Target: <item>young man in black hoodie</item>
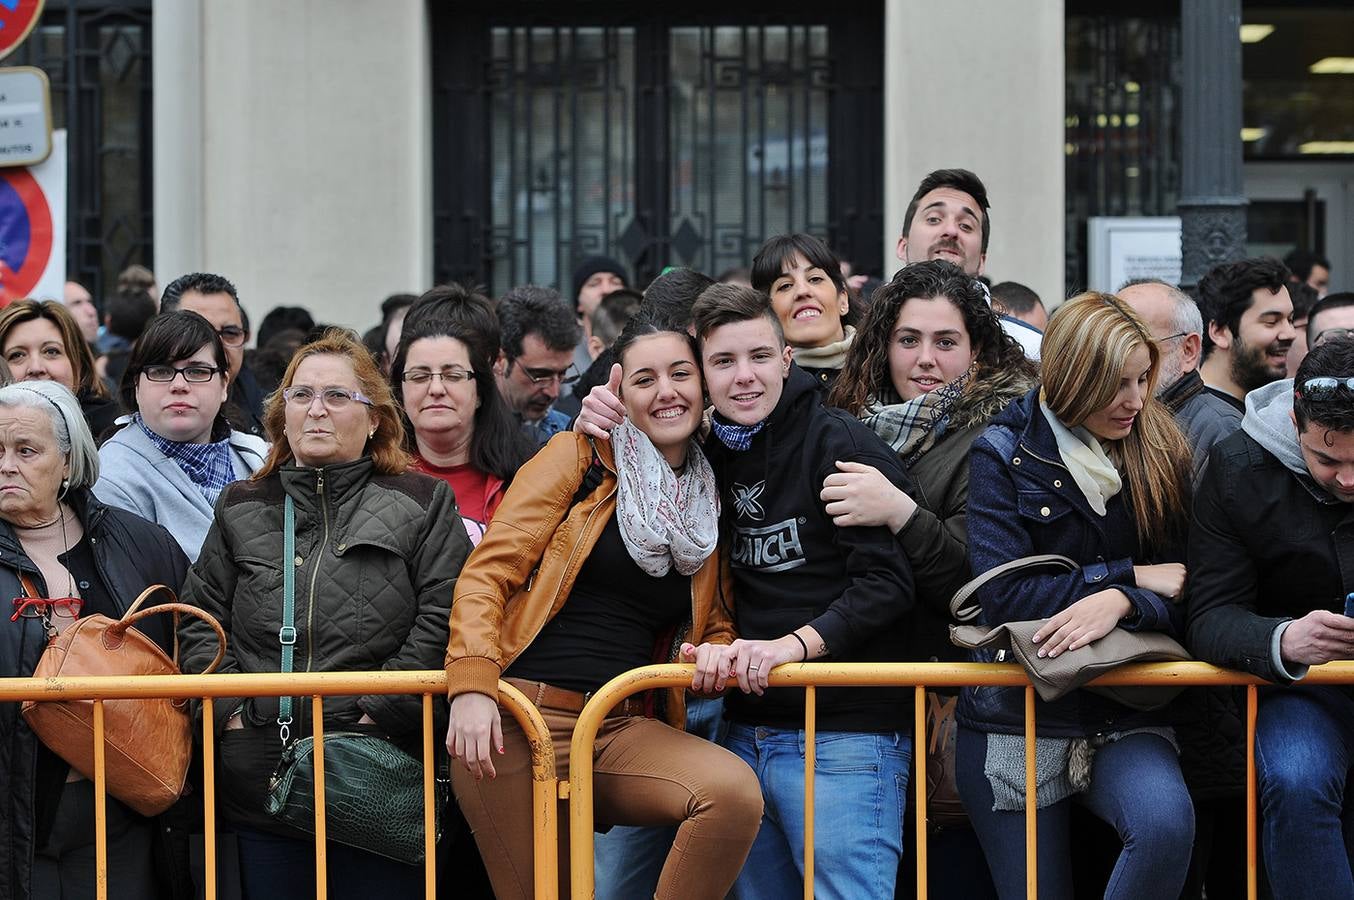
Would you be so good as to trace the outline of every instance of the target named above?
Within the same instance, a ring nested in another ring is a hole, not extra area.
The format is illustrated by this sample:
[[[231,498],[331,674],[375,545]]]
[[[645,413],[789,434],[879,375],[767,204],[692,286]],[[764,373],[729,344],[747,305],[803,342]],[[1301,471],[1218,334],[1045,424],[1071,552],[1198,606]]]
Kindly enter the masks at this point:
[[[726,694],[727,746],[750,764],[761,781],[766,808],[761,828],[734,892],[742,900],[796,896],[802,893],[804,846],[804,692],[800,689],[768,689],[769,672],[781,663],[820,659],[855,662],[904,660],[906,618],[914,602],[911,569],[887,527],[836,527],[818,496],[818,487],[840,460],[873,465],[904,490],[912,488],[894,452],[852,415],[821,405],[816,380],[792,363],[791,353],[766,295],[737,285],[716,284],[703,291],[692,310],[707,392],[715,410],[705,450],[720,483],[723,525],[734,583],[733,615],[740,638],[729,646],[683,646],[683,655],[711,674],[705,689],[735,680],[741,691]],[[902,849],[902,830],[911,753],[912,690],[899,688],[825,688],[817,691],[815,842],[815,896],[832,898],[892,896]],[[602,438],[620,417],[592,410],[615,410],[614,393],[598,387],[597,403],[587,402],[576,428]]]

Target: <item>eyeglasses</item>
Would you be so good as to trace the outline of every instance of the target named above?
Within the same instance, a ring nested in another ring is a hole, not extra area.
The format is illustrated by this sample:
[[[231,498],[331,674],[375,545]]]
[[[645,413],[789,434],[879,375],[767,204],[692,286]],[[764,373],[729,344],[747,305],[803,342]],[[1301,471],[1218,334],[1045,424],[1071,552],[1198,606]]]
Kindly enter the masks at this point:
[[[1342,328],[1329,328],[1318,333],[1312,344],[1313,349],[1314,348],[1332,340],[1340,340],[1354,338],[1354,329]]]
[[[21,618],[38,619],[51,615],[63,618],[77,619],[84,603],[80,598],[69,597],[48,599],[38,598],[19,597],[12,600],[14,611],[11,617],[11,623]]]
[[[198,364],[194,364],[183,367],[175,367],[167,365],[151,365],[143,368],[142,373],[149,381],[159,383],[170,383],[181,373],[185,381],[189,383],[205,383],[211,381],[220,370],[220,368]]]
[[[1354,377],[1317,376],[1308,379],[1300,385],[1295,393],[1300,397],[1310,399],[1318,399],[1332,394],[1342,388],[1347,391],[1354,392]]]
[[[308,408],[313,404],[316,396],[320,397],[324,408],[332,412],[344,409],[352,402],[358,402],[370,407],[375,404],[361,392],[356,390],[351,391],[335,387],[326,388],[318,392],[313,388],[305,386],[297,386],[284,389],[282,393],[285,400],[293,406]]]
[[[402,382],[420,385],[428,384],[435,376],[444,384],[460,384],[474,378],[475,372],[456,368],[446,368],[438,372],[434,372],[427,369],[420,369],[406,370],[402,376]]]
[[[242,346],[244,344],[247,334],[243,328],[236,326],[228,326],[216,330],[217,335],[219,336],[225,346],[234,348]]]
[[[557,378],[561,386],[571,385],[578,381],[582,375],[572,363],[567,368],[559,370],[547,368],[535,368],[521,367],[521,370],[533,384],[540,384]],[[509,364],[509,369],[514,361],[510,359]]]
[[[1156,339],[1156,343],[1160,344],[1170,340],[1187,336],[1192,332],[1180,332],[1174,334]]]

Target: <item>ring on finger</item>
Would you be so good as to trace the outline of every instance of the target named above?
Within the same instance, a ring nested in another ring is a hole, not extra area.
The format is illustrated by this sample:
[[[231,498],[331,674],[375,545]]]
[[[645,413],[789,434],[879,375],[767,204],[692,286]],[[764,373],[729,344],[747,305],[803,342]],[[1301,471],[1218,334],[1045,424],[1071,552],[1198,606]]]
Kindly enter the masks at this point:
[[[756,666],[749,666],[749,671],[758,671],[760,667]]]

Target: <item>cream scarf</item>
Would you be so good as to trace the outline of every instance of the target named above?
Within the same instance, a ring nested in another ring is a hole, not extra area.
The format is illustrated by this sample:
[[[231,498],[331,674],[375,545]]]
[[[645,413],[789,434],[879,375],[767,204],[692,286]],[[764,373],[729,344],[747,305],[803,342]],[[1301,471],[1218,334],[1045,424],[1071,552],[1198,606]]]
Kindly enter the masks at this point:
[[[694,574],[714,551],[718,540],[719,492],[710,464],[694,440],[689,446],[684,470],[678,475],[647,436],[627,419],[611,432],[618,478],[616,518],[623,543],[636,564],[651,577],[662,577],[675,567],[680,574],[688,576]]]
[[[1122,481],[1117,468],[1108,456],[1097,438],[1081,425],[1072,430],[1063,424],[1041,398],[1039,405],[1044,416],[1052,428],[1061,458],[1092,509],[1100,516],[1106,515],[1106,503],[1121,491]]]
[[[842,340],[814,348],[794,348],[793,353],[793,361],[802,367],[822,369],[842,369],[856,331],[855,327],[847,325],[844,329],[844,336]]]

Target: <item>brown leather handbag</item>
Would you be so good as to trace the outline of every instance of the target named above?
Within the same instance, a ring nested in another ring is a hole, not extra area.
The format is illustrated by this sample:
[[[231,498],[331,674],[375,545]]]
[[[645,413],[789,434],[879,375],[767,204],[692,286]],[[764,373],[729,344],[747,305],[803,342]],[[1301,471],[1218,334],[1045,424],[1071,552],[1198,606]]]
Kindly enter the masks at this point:
[[[161,584],[146,588],[118,621],[96,614],[81,618],[50,640],[33,674],[38,678],[108,675],[125,676],[179,674],[177,628],[179,612],[205,620],[216,632],[219,644],[215,658],[203,673],[213,672],[223,659],[227,638],[215,618],[195,607],[177,602],[174,592]],[[107,792],[143,816],[154,816],[167,810],[182,794],[192,753],[192,727],[186,700],[152,699],[104,700],[105,766]],[[94,778],[93,701],[87,700],[24,701],[21,713],[42,742],[83,776]],[[173,660],[148,636],[132,627],[137,621],[161,613],[174,613],[176,634]],[[172,602],[141,609],[141,604],[158,590],[168,594]],[[25,585],[31,597],[37,593]]]

